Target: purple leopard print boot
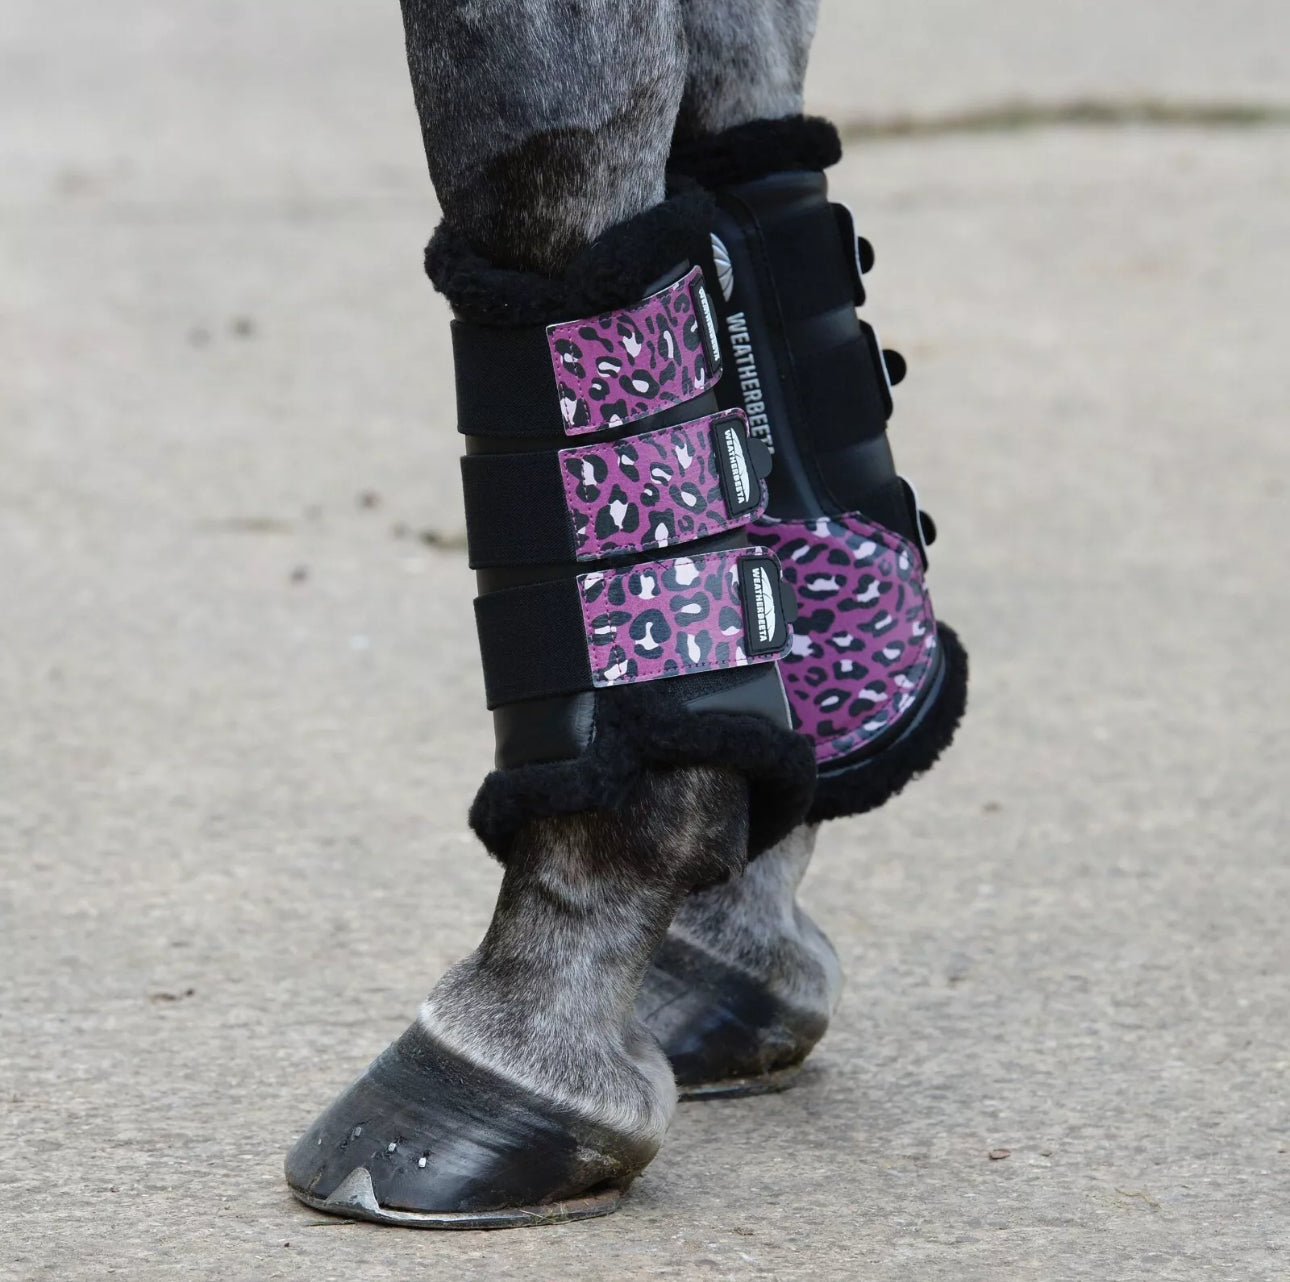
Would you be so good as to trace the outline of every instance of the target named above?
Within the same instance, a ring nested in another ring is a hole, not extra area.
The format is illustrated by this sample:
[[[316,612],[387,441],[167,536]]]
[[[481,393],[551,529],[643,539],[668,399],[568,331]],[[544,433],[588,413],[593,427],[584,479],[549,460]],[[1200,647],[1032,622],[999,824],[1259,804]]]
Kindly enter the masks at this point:
[[[954,633],[934,616],[924,577],[935,528],[894,466],[885,428],[892,409],[891,386],[905,374],[900,355],[882,350],[872,327],[858,317],[873,250],[855,234],[849,210],[828,200],[824,170],[841,156],[837,133],[826,121],[794,117],[756,122],[674,145],[671,168],[713,190],[720,209],[706,267],[720,288],[715,292],[727,376],[717,394],[724,409],[744,409],[752,434],[774,452],[768,508],[754,523],[752,538],[776,553],[799,604],[790,651],[780,663],[796,729],[811,737],[820,773],[810,823],[872,810],[932,765],[952,737],[966,705],[967,658]],[[740,1094],[783,1088],[826,1028],[841,984],[830,944],[796,905],[795,893],[816,837],[813,826],[793,834],[762,857],[742,880],[687,899],[655,960],[637,1003],[643,1018],[664,1044],[684,1095]]]

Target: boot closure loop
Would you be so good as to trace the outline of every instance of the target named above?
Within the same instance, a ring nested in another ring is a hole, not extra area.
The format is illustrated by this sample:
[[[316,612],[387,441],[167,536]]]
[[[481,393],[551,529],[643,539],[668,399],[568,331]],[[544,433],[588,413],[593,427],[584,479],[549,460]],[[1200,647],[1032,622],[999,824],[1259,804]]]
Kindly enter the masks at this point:
[[[554,451],[466,456],[461,460],[467,511],[468,545],[471,568],[505,565],[538,565],[570,560],[590,562],[656,551],[701,540],[742,527],[765,512],[770,455],[749,436],[744,412],[734,409],[632,436]]]
[[[770,662],[788,655],[796,600],[784,586],[777,557],[763,547],[744,547],[579,574],[576,578],[521,585],[477,597],[475,611],[481,646],[487,706],[491,709],[524,700],[616,687]]]

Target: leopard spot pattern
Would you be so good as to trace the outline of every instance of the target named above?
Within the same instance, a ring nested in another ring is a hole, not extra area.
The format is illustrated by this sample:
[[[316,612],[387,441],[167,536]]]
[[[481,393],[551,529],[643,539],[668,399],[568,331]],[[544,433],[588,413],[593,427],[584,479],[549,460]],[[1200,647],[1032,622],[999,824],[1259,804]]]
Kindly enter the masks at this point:
[[[702,539],[749,522],[764,509],[766,494],[763,482],[760,507],[732,519],[726,506],[713,439],[713,424],[723,415],[711,415],[683,424],[611,442],[560,450],[561,475],[579,560],[593,560],[618,554],[653,550]]]
[[[814,739],[819,764],[855,753],[891,727],[912,707],[933,670],[938,641],[935,621],[918,550],[896,533],[852,513],[806,521],[780,521],[764,516],[750,528],[750,538],[778,554],[784,579],[793,587],[799,604],[789,653],[780,663],[796,728]]]
[[[716,382],[720,369],[710,369],[696,299],[702,284],[702,270],[697,267],[680,280],[634,306],[607,312],[594,318],[550,326],[546,332],[566,435],[597,432],[627,424],[698,396]]]
[[[603,687],[773,660],[775,655],[749,657],[744,650],[745,629],[738,582],[738,565],[748,548],[647,563],[619,570],[594,571],[577,576],[594,686]]]

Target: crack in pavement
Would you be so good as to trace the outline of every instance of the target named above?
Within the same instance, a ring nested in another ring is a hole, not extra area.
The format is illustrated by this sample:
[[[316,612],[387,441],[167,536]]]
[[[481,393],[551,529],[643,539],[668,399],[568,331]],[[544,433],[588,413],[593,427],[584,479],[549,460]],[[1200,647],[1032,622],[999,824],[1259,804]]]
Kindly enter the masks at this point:
[[[883,117],[861,117],[839,120],[838,129],[844,141],[933,137],[952,134],[996,132],[1066,126],[1120,127],[1135,125],[1224,129],[1290,125],[1290,103],[1225,101],[1193,101],[1151,97],[1110,98],[1082,97],[1047,103],[1018,99],[929,115],[901,114]]]

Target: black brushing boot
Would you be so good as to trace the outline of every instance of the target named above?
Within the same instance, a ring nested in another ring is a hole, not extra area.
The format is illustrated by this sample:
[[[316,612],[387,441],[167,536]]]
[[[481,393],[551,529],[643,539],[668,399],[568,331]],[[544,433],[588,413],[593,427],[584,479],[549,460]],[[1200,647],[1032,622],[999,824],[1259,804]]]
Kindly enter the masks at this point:
[[[417,1227],[482,1228],[553,1222],[607,1213],[658,1148],[674,1108],[675,1089],[667,1059],[632,1010],[648,962],[686,892],[736,874],[747,855],[780,841],[806,814],[815,775],[810,745],[792,731],[777,662],[791,643],[791,597],[782,593],[776,556],[748,543],[746,526],[764,512],[768,454],[749,439],[742,411],[717,404],[721,359],[698,258],[708,252],[712,205],[695,191],[610,230],[556,279],[492,267],[442,228],[427,250],[427,269],[456,312],[453,333],[470,558],[480,585],[475,612],[497,743],[496,764],[471,808],[472,827],[507,870],[485,942],[437,984],[411,1028],[323,1113],[287,1156],[287,1181],[298,1198],[328,1213]]]
[[[752,434],[774,452],[767,510],[753,525],[752,537],[777,553],[799,602],[791,648],[781,665],[796,727],[813,741],[820,774],[811,822],[864,812],[883,803],[931,765],[949,743],[966,706],[967,658],[953,631],[935,620],[923,578],[934,527],[893,462],[887,435],[893,387],[905,374],[898,353],[882,350],[873,328],[857,316],[873,254],[845,207],[829,202],[824,169],[841,158],[837,132],[826,121],[798,117],[750,124],[674,145],[671,169],[712,189],[719,206],[708,269],[721,288],[715,292],[727,376],[717,393],[723,407],[745,409]],[[637,1008],[668,1050],[683,1095],[743,1094],[783,1088],[823,1033],[841,987],[832,948],[796,905],[794,894],[815,835],[799,832],[760,859],[798,868],[796,877],[762,876],[694,896],[681,911],[647,978]]]

